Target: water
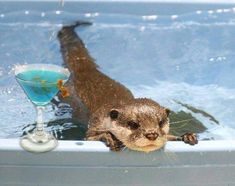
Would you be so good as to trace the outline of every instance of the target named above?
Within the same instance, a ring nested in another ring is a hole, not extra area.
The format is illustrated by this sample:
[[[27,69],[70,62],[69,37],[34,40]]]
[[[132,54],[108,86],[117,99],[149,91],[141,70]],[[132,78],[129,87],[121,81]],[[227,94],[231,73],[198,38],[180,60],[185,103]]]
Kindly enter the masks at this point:
[[[57,82],[60,80],[66,80],[67,78],[64,74],[52,71],[44,70],[30,70],[17,74],[16,77],[18,81],[31,101],[35,104],[39,106],[42,106],[48,104],[57,93],[59,91],[58,88]]]
[[[191,115],[206,126],[207,130],[200,135],[200,139],[233,139],[235,135],[235,86],[234,82],[235,66],[235,37],[235,19],[234,8],[224,10],[220,9],[216,10],[192,12],[188,14],[167,16],[161,15],[145,15],[139,16],[104,14],[100,13],[74,14],[60,11],[44,12],[13,12],[0,17],[0,68],[0,99],[1,103],[0,114],[0,137],[5,138],[19,137],[25,131],[32,130],[35,116],[32,106],[19,86],[15,81],[13,72],[15,64],[42,63],[53,63],[59,65],[63,63],[58,42],[56,35],[63,23],[70,23],[78,19],[90,20],[95,24],[77,30],[102,71],[111,77],[122,83],[130,89],[136,97],[148,97],[171,109],[174,113],[181,112]],[[49,123],[46,129],[52,132],[60,139],[77,139],[82,138],[85,127],[65,112],[63,118],[55,116],[57,109],[48,105],[46,119]]]

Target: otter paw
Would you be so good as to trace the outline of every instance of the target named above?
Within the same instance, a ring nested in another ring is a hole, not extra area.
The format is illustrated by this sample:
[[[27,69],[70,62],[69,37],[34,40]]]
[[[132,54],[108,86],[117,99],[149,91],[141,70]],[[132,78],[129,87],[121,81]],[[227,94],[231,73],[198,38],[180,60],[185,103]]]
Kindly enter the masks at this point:
[[[197,135],[194,133],[187,133],[181,136],[182,137],[182,141],[183,141],[187,144],[193,145],[198,144],[198,142]]]
[[[115,151],[120,151],[125,147],[121,141],[114,141],[114,143],[111,147],[110,145],[110,150]]]
[[[115,146],[110,146],[110,150],[113,151],[121,151],[123,147],[122,146],[114,145]]]
[[[111,149],[109,150],[116,151],[121,151],[124,146],[122,142],[115,138],[112,134],[108,133],[107,133],[101,137],[100,140],[101,141],[103,141],[106,145],[107,146]]]

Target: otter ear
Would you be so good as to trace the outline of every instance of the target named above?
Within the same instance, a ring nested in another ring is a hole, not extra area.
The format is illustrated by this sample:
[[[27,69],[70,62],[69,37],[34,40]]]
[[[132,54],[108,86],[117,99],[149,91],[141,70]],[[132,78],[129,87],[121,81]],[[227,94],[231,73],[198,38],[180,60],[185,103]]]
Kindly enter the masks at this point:
[[[167,115],[168,117],[171,111],[169,110],[171,109],[166,108],[165,107],[165,111]]]
[[[111,118],[112,120],[113,118],[113,120],[118,118],[119,113],[118,110],[114,109],[112,109],[109,114]]]

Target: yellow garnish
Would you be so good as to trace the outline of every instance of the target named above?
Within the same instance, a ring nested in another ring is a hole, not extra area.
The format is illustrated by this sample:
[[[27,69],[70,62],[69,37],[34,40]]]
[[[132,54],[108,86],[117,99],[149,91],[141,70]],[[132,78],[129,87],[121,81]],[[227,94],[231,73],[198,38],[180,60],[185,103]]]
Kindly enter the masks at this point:
[[[64,87],[63,84],[63,79],[62,81],[61,79],[57,81],[57,85],[59,90],[60,90],[60,93],[63,98],[68,97],[70,95],[68,89],[69,88]]]

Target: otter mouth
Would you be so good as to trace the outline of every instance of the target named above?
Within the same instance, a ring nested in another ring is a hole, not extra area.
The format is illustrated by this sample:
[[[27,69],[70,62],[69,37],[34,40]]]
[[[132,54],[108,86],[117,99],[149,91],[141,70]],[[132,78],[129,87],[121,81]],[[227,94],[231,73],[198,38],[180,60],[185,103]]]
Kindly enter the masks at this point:
[[[162,146],[157,145],[153,144],[148,144],[150,145],[140,146],[137,148],[144,149],[151,149],[156,150],[161,148]]]
[[[127,146],[127,147],[133,150],[145,152],[148,152],[146,153],[153,151],[161,149],[163,146],[164,148],[164,146],[166,142],[165,138],[160,138],[162,139],[159,139],[153,142],[141,141],[143,140],[130,144],[131,143],[125,145]]]
[[[147,145],[139,148],[157,148],[157,146],[153,144],[149,144],[151,145]]]
[[[140,146],[135,146],[129,147],[130,149],[138,151],[146,152],[146,153],[157,150],[162,148],[164,146],[152,144],[148,144],[150,145]]]

